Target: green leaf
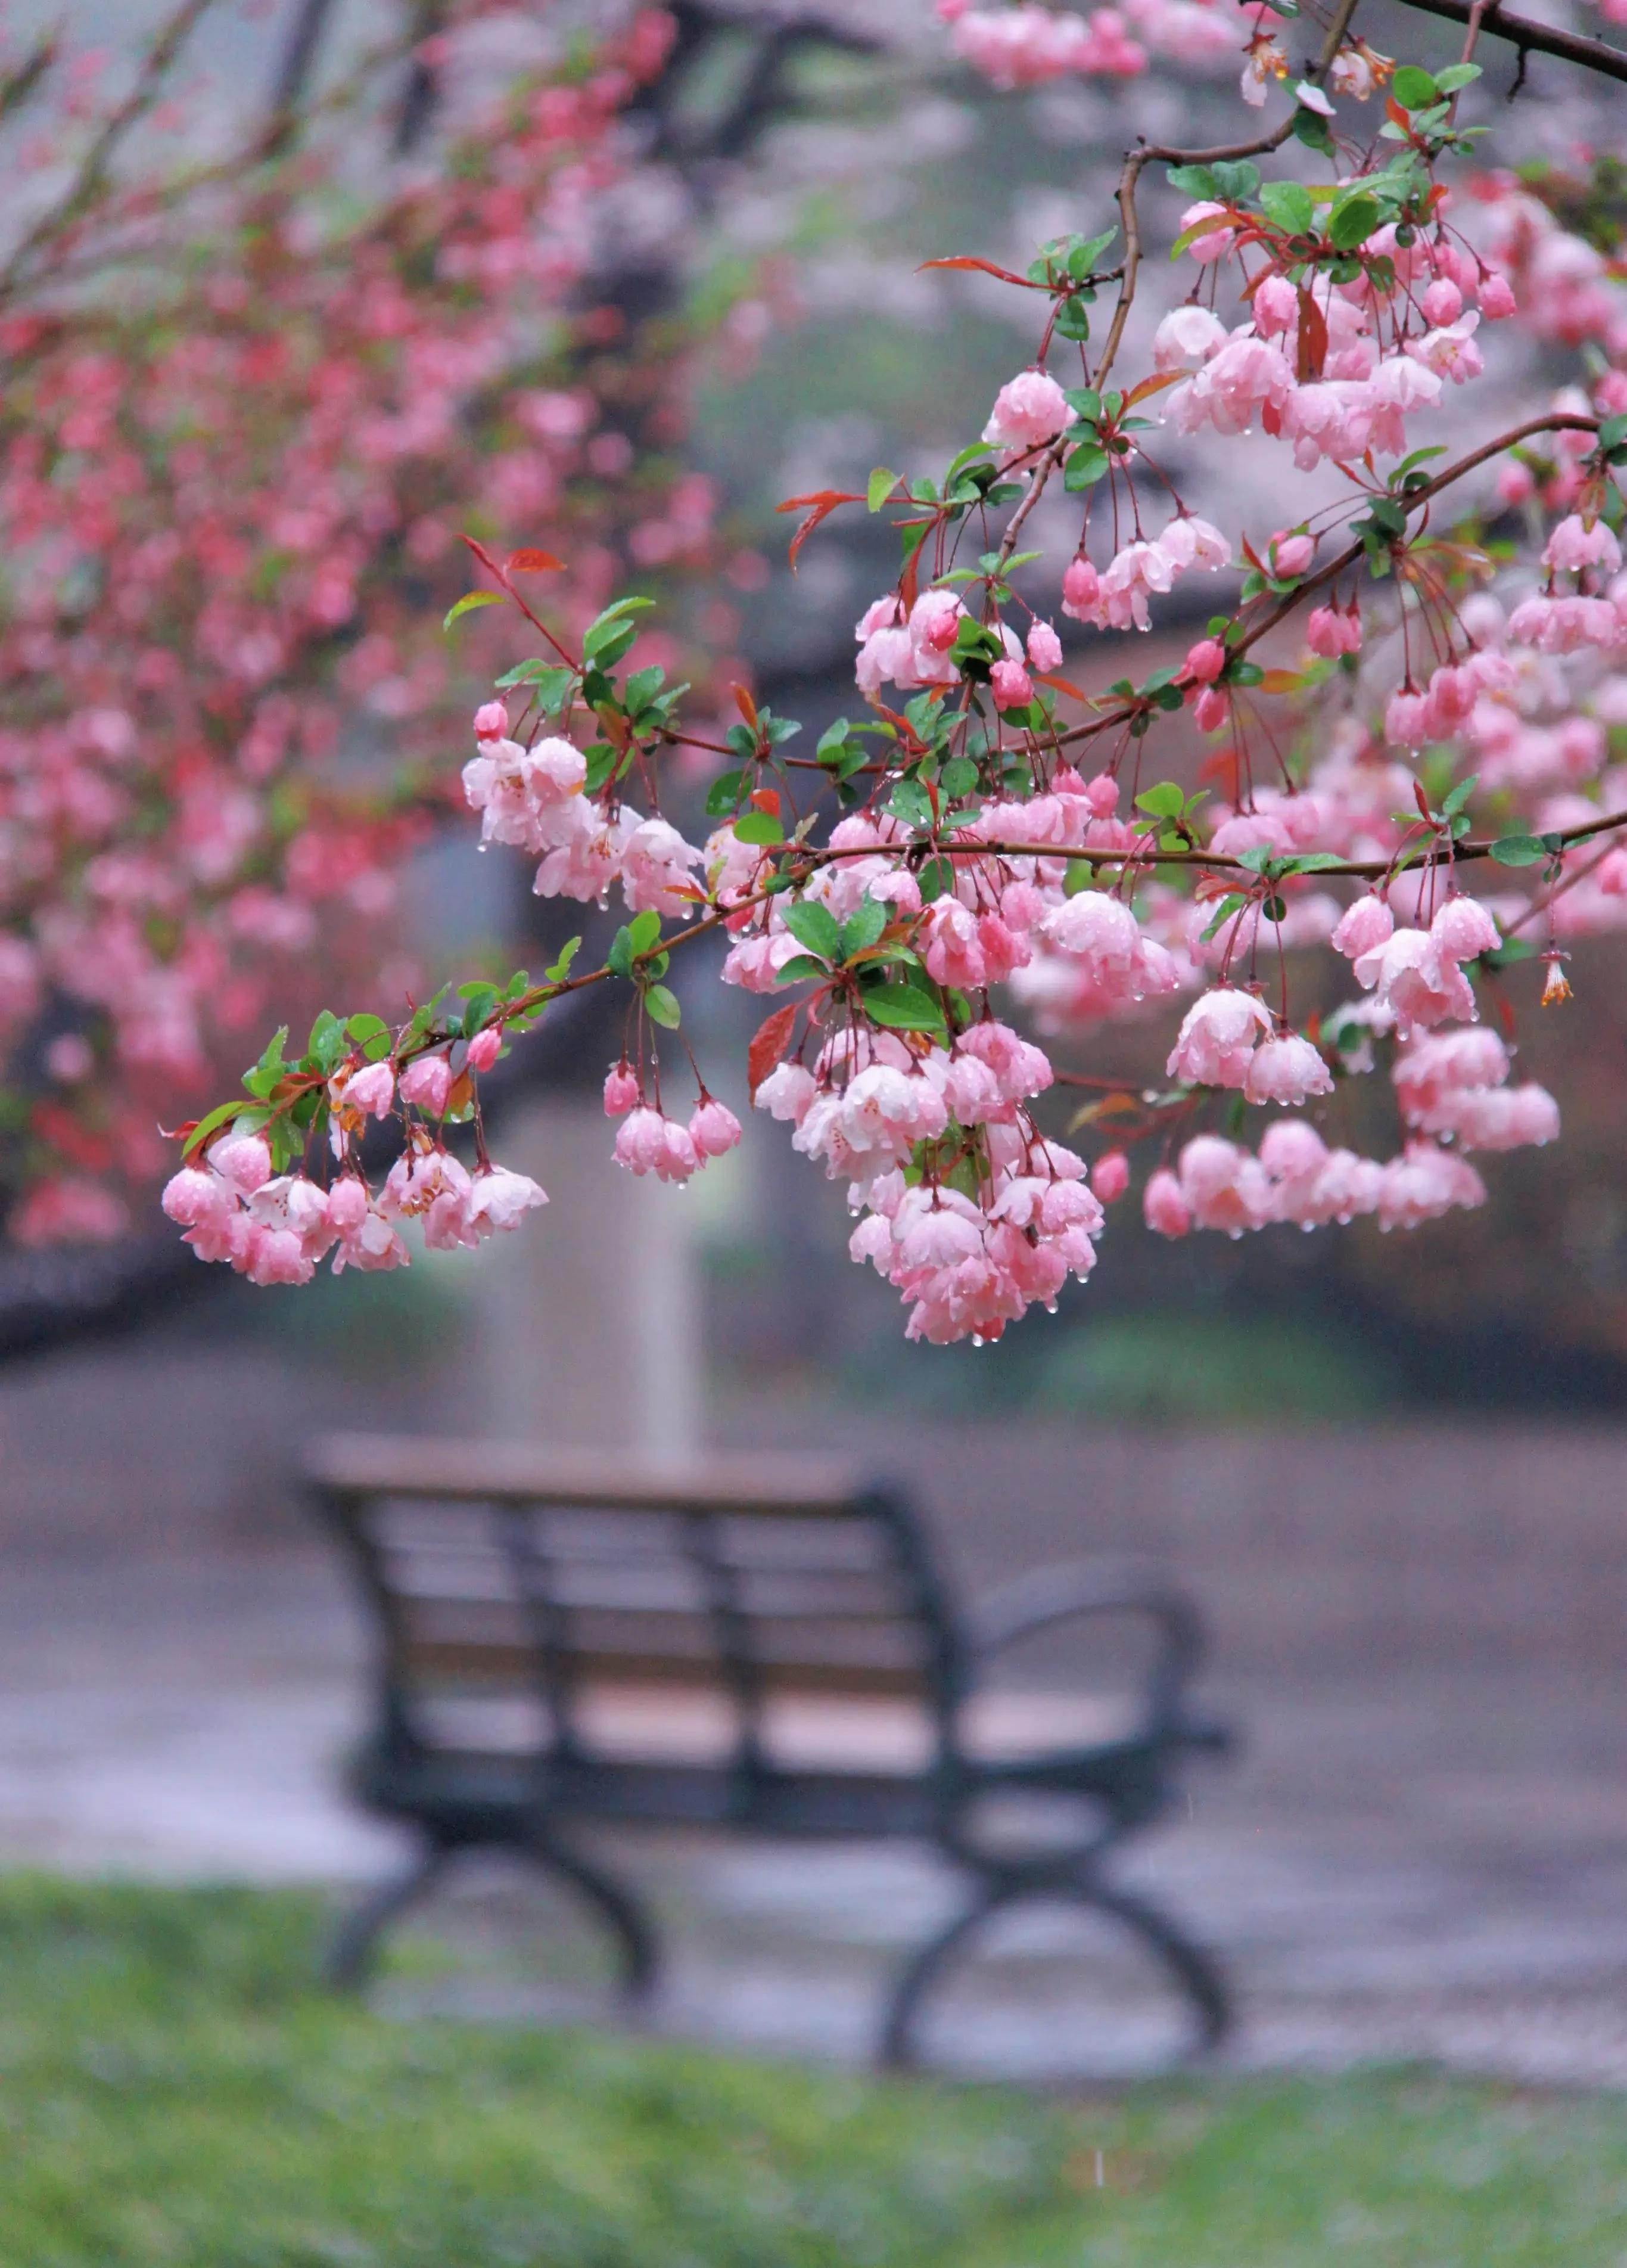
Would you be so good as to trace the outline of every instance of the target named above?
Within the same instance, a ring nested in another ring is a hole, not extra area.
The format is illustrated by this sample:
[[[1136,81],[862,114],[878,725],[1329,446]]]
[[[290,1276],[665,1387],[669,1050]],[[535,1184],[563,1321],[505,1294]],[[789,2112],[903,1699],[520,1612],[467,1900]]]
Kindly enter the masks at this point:
[[[872,1021],[889,1028],[942,1032],[945,1020],[940,1005],[926,993],[912,986],[890,984],[863,993],[864,1010]]]
[[[933,858],[924,862],[917,872],[917,883],[924,903],[931,902],[940,897],[953,894],[955,888],[954,861],[944,858]]]
[[[657,663],[649,665],[632,674],[627,680],[623,694],[624,704],[629,713],[636,716],[649,703],[664,682],[666,673],[663,666]]]
[[[733,830],[738,840],[745,843],[761,846],[772,846],[784,842],[784,830],[781,820],[776,815],[754,807],[741,814],[733,822]]]
[[[1302,235],[1311,231],[1314,223],[1314,206],[1309,190],[1299,183],[1290,181],[1274,181],[1264,184],[1260,193],[1260,207],[1274,225],[1292,235]]]
[[[1208,166],[1198,165],[1183,165],[1170,168],[1166,174],[1171,187],[1182,194],[1195,200],[1211,202],[1218,200],[1218,188],[1215,174]]]
[[[840,926],[827,907],[814,901],[804,900],[786,904],[784,909],[785,926],[797,939],[826,963],[834,964],[842,958],[843,935]]]
[[[800,954],[785,963],[776,972],[775,980],[777,984],[813,980],[824,980],[829,976],[829,969],[824,961],[807,954]]]
[[[1451,65],[1433,74],[1435,86],[1443,96],[1454,94],[1482,76],[1482,68],[1473,63],[1459,63]]]
[[[1381,225],[1382,212],[1377,200],[1368,195],[1359,195],[1340,204],[1334,211],[1328,227],[1329,240],[1339,250],[1351,251],[1362,244]]]
[[[565,980],[582,943],[582,936],[577,935],[569,940],[554,963],[544,972],[545,981],[549,983],[559,983]]]
[[[1627,415],[1619,414],[1607,418],[1601,423],[1597,438],[1597,446],[1601,452],[1608,453],[1627,441]]]
[[[873,469],[869,476],[866,493],[868,509],[871,513],[878,512],[892,494],[898,483],[898,475],[890,469],[883,467]]]
[[[1211,167],[1215,195],[1224,202],[1240,202],[1253,197],[1260,187],[1261,177],[1257,166],[1246,160],[1218,163]]]
[[[1086,341],[1089,335],[1089,317],[1084,300],[1086,295],[1074,294],[1057,302],[1054,329],[1058,336],[1077,342]]]
[[[634,953],[639,955],[650,952],[659,942],[660,935],[660,917],[654,909],[645,909],[637,914],[629,925],[629,934]]]
[[[350,1016],[345,1027],[350,1038],[360,1047],[367,1061],[379,1061],[388,1056],[392,1048],[392,1035],[385,1021],[375,1014],[362,1012]]]
[[[489,983],[482,983],[460,989],[467,995],[462,1013],[462,1030],[465,1036],[472,1038],[482,1027],[499,1000],[497,988]]]
[[[1163,781],[1156,784],[1135,797],[1136,807],[1158,818],[1178,818],[1185,808],[1185,795],[1182,788],[1174,781]]]
[[[1226,922],[1247,904],[1248,901],[1242,893],[1233,892],[1225,896],[1217,906],[1210,921],[1202,932],[1202,941],[1208,942],[1213,939]]]
[[[553,713],[562,707],[576,674],[567,667],[534,659],[519,666],[494,681],[497,688],[504,689],[520,685],[533,687],[539,705],[544,713]]]
[[[709,787],[704,802],[704,812],[710,817],[725,817],[733,811],[738,801],[745,775],[744,768],[735,768],[718,777]]]
[[[933,815],[931,803],[926,789],[917,780],[903,779],[894,787],[888,806],[889,812],[904,824],[912,827],[931,826]]]
[[[1450,819],[1462,812],[1478,784],[1478,775],[1472,775],[1454,786],[1443,800],[1441,806],[1442,814]]]
[[[1106,451],[1093,444],[1081,443],[1071,451],[1066,463],[1064,482],[1065,490],[1073,492],[1079,492],[1093,485],[1106,475],[1111,461]]]
[[[939,783],[941,793],[952,800],[958,800],[971,793],[977,785],[978,778],[977,765],[966,756],[956,756],[943,766]]]
[[[613,976],[629,980],[633,973],[633,947],[629,929],[623,925],[616,932],[606,957],[606,967]]]
[[[324,1073],[330,1071],[345,1052],[343,1027],[339,1019],[329,1011],[324,1010],[315,1018],[307,1042],[306,1053]]]
[[[1490,845],[1488,854],[1493,861],[1507,867],[1521,867],[1539,863],[1548,855],[1542,840],[1535,836],[1516,834],[1502,837]]]
[[[601,741],[592,744],[584,753],[587,762],[583,792],[589,795],[596,794],[620,769],[623,758],[609,743]]]
[[[504,603],[504,593],[486,591],[475,591],[463,595],[447,610],[443,622],[443,630],[448,632],[457,621],[468,613],[492,605]]]
[[[845,961],[858,953],[869,949],[878,942],[887,924],[890,914],[887,905],[866,895],[842,924],[839,945],[840,957]]]
[[[1402,65],[1395,72],[1392,83],[1392,92],[1396,100],[1410,113],[1426,109],[1439,100],[1440,90],[1437,81],[1430,73],[1415,65]]]
[[[848,719],[842,716],[827,728],[816,743],[816,756],[822,761],[838,761],[845,752],[852,729]]]
[[[657,983],[648,987],[644,995],[644,1004],[653,1020],[666,1028],[677,1028],[681,1021],[681,1008],[677,998],[666,985]]]

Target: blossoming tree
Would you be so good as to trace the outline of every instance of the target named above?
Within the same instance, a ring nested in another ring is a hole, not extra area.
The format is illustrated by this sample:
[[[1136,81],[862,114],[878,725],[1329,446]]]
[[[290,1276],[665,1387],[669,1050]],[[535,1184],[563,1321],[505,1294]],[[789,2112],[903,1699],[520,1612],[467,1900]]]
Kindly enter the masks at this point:
[[[487,1154],[480,1080],[559,998],[590,985],[621,989],[626,1041],[604,1087],[620,1163],[681,1182],[739,1140],[728,1075],[687,1056],[673,963],[720,946],[722,979],[769,999],[741,1085],[849,1194],[852,1249],[902,1294],[911,1336],[988,1339],[1090,1271],[1108,1211],[1138,1179],[1145,1223],[1163,1236],[1354,1222],[1408,1230],[1486,1197],[1476,1159],[1557,1136],[1556,1101],[1514,1072],[1514,1014],[1567,998],[1567,941],[1627,924],[1626,674],[1618,469],[1627,462],[1627,310],[1601,257],[1487,152],[1481,59],[1492,38],[1627,80],[1620,50],[1473,0],[1408,0],[1463,27],[1454,61],[1397,63],[1363,38],[1355,0],[1328,9],[1152,0],[1092,15],[939,0],[954,50],[1000,85],[1145,70],[1150,53],[1232,54],[1257,122],[1218,148],[1132,144],[1115,202],[1016,271],[958,251],[938,264],[990,273],[1034,310],[1034,360],[999,390],[985,428],[931,478],[874,473],[866,496],[804,495],[791,557],[834,511],[867,507],[897,526],[901,572],[858,623],[860,717],[793,754],[797,728],[741,693],[726,737],[696,731],[644,640],[649,599],[624,594],[574,632],[568,565],[551,605],[528,560],[475,541],[481,581],[452,611],[489,606],[516,634],[461,778],[484,840],[536,860],[535,890],[625,911],[603,961],[447,990],[392,1024],[371,1009],[322,1014],[300,1049],[279,1033],[236,1094],[180,1132],[184,1159],[163,1200],[196,1252],[267,1284],[402,1263],[411,1219],[434,1248],[474,1245],[545,1201]],[[1469,446],[1452,446],[1503,331],[1570,354],[1571,381]],[[1097,643],[1151,628],[1167,593],[1209,580],[1215,611],[1178,664],[1100,686]],[[1273,452],[1268,504],[1225,528],[1202,515],[1197,480],[1247,433]],[[706,841],[692,843],[661,808],[671,756],[686,747],[715,759]],[[1167,1084],[1130,1093],[1109,1075],[1115,1024],[1167,1019]],[[1394,1093],[1393,1153],[1365,1155],[1340,1138],[1350,1083],[1377,1075]],[[1053,1089],[1093,1089],[1090,1160],[1058,1138]],[[362,1134],[394,1117],[405,1146],[379,1186],[362,1170]],[[1160,754],[1171,730],[1208,738],[1199,786]],[[1306,1012],[1317,962],[1344,972],[1339,1005]],[[1060,526],[1061,556],[1029,539]]]
[[[578,562],[571,604],[584,624],[633,562],[663,575],[710,558],[710,490],[676,460],[691,369],[672,304],[629,320],[603,241],[608,204],[637,161],[625,116],[661,76],[674,28],[659,12],[629,13],[600,46],[488,68],[469,98],[450,110],[441,146],[394,152],[402,73],[449,70],[525,14],[496,0],[459,0],[429,48],[400,36],[313,77],[322,10],[304,0],[276,100],[219,147],[220,98],[182,77],[210,0],[179,0],[138,57],[68,54],[52,37],[0,58],[0,138],[13,187],[0,263],[0,1178],[14,1243],[119,1236],[168,1162],[158,1123],[203,1101],[255,1051],[267,1010],[320,1006],[315,977],[399,990],[409,967],[394,905],[407,857],[458,801],[446,757],[492,657],[449,648],[440,620],[464,585],[460,528],[519,547],[542,518]],[[678,624],[670,655],[696,651],[693,620]]]

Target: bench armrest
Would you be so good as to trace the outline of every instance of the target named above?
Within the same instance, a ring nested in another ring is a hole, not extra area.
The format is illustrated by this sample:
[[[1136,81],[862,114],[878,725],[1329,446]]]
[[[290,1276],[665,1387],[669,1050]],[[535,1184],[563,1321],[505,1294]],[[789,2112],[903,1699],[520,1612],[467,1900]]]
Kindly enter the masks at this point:
[[[1061,1565],[1019,1577],[976,1602],[966,1615],[965,1633],[975,1675],[993,1655],[1018,1640],[1064,1621],[1096,1613],[1144,1614],[1159,1626],[1160,1643],[1145,1687],[1147,1709],[1144,1737],[1225,1752],[1232,1743],[1228,1727],[1192,1719],[1182,1705],[1184,1690],[1204,1651],[1203,1625],[1194,1604],[1152,1569],[1127,1562],[1097,1561]]]

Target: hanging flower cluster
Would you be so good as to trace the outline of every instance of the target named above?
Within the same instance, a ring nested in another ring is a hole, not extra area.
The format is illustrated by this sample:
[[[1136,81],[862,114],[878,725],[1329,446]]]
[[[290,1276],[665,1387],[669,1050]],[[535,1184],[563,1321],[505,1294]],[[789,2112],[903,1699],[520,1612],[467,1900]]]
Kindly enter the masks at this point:
[[[725,982],[775,1002],[748,1051],[747,1093],[850,1196],[853,1251],[900,1292],[914,1336],[987,1339],[1084,1276],[1140,1152],[1145,1220],[1164,1236],[1357,1222],[1408,1231],[1486,1197],[1475,1158],[1556,1138],[1553,1098],[1515,1075],[1512,998],[1539,969],[1544,1002],[1568,998],[1564,939],[1627,925],[1627,662],[1618,469],[1627,462],[1627,298],[1511,174],[1453,178],[1475,140],[1476,18],[1460,61],[1430,73],[1366,47],[1345,0],[1317,51],[1291,69],[1261,10],[1188,9],[1244,47],[1244,92],[1268,106],[1257,135],[1224,156],[1134,146],[1120,180],[1117,227],[1048,243],[1024,276],[993,270],[1034,304],[1037,352],[937,478],[874,474],[866,497],[805,495],[791,556],[832,511],[862,503],[895,524],[902,570],[857,622],[856,686],[868,710],[792,756],[797,727],[740,694],[726,741],[691,733],[639,635],[646,599],[617,600],[579,636],[536,613],[513,571],[478,546],[489,588],[540,640],[478,713],[463,787],[487,837],[535,859],[537,890],[626,909],[604,961],[437,998],[401,1027],[327,1017],[298,1062],[269,1057],[239,1097],[188,1130],[170,1206],[188,1219],[252,1147],[253,1189],[230,1203],[276,1210],[331,1152],[325,1236],[336,1199],[394,1237],[402,1173],[461,1242],[521,1209],[508,1180],[483,1201],[478,1071],[562,994],[596,983],[626,988],[627,1043],[605,1086],[622,1165],[681,1182],[737,1140],[734,1115],[673,1066],[674,955],[716,939]],[[1007,85],[1072,70],[1127,70],[1128,14],[1086,18],[1025,6],[943,9],[955,48]],[[1493,438],[1452,456],[1448,406],[1480,377],[1492,326],[1523,317],[1540,337],[1588,347],[1571,387]],[[1246,435],[1271,459],[1266,515],[1226,531],[1187,504],[1174,470]],[[1201,578],[1216,609],[1177,663],[1083,692],[1101,638],[1174,622]],[[1167,1086],[1150,1092],[1067,1066],[1061,1051],[1149,1017],[1167,1020]],[[705,799],[711,833],[694,843],[661,812],[662,757],[679,742],[725,759]],[[1339,1136],[1349,1083],[1379,1069],[1394,1087],[1395,1149],[1372,1158]],[[1151,167],[1166,173],[1179,302],[1145,320]],[[356,1140],[369,1110],[400,1117],[410,1161],[367,1194]],[[1199,784],[1154,764],[1159,734],[1210,742]],[[1074,511],[1060,559],[1024,546],[1058,498]],[[453,1176],[446,1129],[472,1122],[476,1170]],[[1343,1003],[1296,1011],[1293,987],[1306,968]],[[1494,551],[1484,518],[1513,504],[1528,517]],[[1082,1085],[1101,1098],[1059,1121],[1058,1093]],[[1093,1164],[1063,1139],[1086,1128]]]

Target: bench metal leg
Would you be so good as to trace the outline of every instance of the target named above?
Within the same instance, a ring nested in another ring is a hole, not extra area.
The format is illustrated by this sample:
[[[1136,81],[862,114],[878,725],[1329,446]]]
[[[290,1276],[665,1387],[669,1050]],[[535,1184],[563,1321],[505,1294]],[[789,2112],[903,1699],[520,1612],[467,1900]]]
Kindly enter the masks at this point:
[[[646,1999],[656,1980],[659,1963],[659,1940],[653,1927],[638,1901],[609,1874],[543,1830],[533,1829],[527,1836],[525,1848],[539,1865],[556,1874],[574,1888],[609,1926],[622,1953],[622,1992],[628,2001],[636,2005]]]
[[[1199,2026],[1195,2051],[1209,2051],[1225,2036],[1232,2020],[1229,2000],[1220,1973],[1212,1960],[1156,1910],[1129,1893],[1106,1884],[1092,1868],[1063,1873],[992,1874],[983,1879],[964,1911],[911,1958],[894,1991],[882,2032],[879,2061],[890,2071],[912,2068],[917,2058],[913,2030],[922,2001],[940,1974],[972,1934],[994,1913],[1027,1897],[1066,1897],[1109,1913],[1142,1938],[1196,2009]]]
[[[368,1895],[335,1930],[322,1964],[324,1979],[333,1990],[348,1991],[358,1988],[371,1970],[380,1938],[390,1925],[429,1887],[443,1867],[449,1852],[443,1845],[430,1843],[402,1873]]]

